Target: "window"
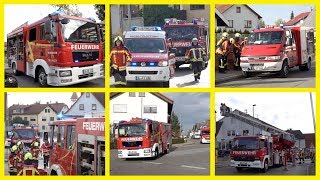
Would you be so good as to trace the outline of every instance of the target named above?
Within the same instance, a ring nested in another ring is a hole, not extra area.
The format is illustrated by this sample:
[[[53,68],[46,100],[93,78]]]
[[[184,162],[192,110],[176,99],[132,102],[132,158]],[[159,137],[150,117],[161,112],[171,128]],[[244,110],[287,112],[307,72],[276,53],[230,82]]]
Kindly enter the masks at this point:
[[[229,28],[233,28],[233,20],[228,20],[228,26]]]
[[[47,128],[44,126],[42,126],[42,130],[45,130]]]
[[[227,136],[235,136],[235,130],[230,130],[228,131],[227,132]]]
[[[45,35],[44,22],[43,25],[42,23],[40,27],[39,25],[39,28],[40,40],[45,40]]]
[[[36,121],[36,119],[34,118],[30,118],[30,121]]]
[[[143,92],[139,92],[139,97],[145,97],[145,93]]]
[[[113,112],[116,113],[127,113],[127,105],[125,104],[114,104],[113,107]]]
[[[86,93],[86,96],[87,98],[90,97],[90,93]]]
[[[84,104],[79,104],[79,110],[84,110]]]
[[[45,113],[50,113],[50,109],[45,109]]]
[[[29,41],[31,42],[36,40],[36,28],[34,28],[30,30],[29,35]]]
[[[190,5],[190,10],[201,10],[205,9],[205,6],[203,5]]]
[[[50,117],[50,121],[54,121],[54,117]]]
[[[241,7],[236,7],[236,13],[241,13]]]
[[[92,110],[96,110],[97,109],[97,105],[96,104],[92,104]]]
[[[27,121],[28,119],[28,117],[24,117],[24,121]]]
[[[249,130],[243,130],[243,134],[244,136],[249,135]]]
[[[231,136],[231,131],[227,131],[227,136]]]
[[[133,92],[129,92],[129,97],[135,97],[135,94],[137,93]]]
[[[42,117],[42,121],[46,121],[47,118],[46,117]]]
[[[244,27],[247,28],[251,28],[252,26],[252,21],[250,20],[245,20],[245,24]]]
[[[59,126],[59,131],[57,140],[59,147],[64,148],[64,126]]]
[[[157,113],[157,106],[144,106],[144,113]]]
[[[66,144],[68,149],[69,150],[73,150],[75,145],[74,143],[76,142],[74,142],[75,138],[75,126],[67,126],[67,140],[66,138],[67,142]]]

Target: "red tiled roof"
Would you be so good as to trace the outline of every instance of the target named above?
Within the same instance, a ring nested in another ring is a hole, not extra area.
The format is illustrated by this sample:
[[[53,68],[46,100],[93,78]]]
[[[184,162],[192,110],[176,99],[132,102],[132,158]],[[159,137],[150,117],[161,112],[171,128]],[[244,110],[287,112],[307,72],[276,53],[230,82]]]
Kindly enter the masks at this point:
[[[220,4],[222,5],[216,5],[216,9],[221,13],[223,14],[225,12],[233,6],[235,5],[231,4],[233,5],[228,5],[224,4],[226,5]],[[259,19],[262,18],[260,15],[247,5],[245,3],[244,6],[245,6],[255,14],[257,15]]]
[[[300,14],[296,16],[292,19],[285,23],[283,24],[286,26],[292,26],[300,22],[300,20],[304,20],[310,13],[311,12],[303,12],[305,13],[300,13]]]

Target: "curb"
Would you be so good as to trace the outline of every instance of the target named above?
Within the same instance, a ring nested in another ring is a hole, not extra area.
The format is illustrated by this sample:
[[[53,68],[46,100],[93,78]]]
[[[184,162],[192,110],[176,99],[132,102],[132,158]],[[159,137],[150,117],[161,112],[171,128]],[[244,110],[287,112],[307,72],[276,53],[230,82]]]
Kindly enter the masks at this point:
[[[243,77],[243,75],[239,74],[234,74],[236,75],[231,75],[227,77],[216,79],[215,82],[217,84],[225,82],[236,79]]]

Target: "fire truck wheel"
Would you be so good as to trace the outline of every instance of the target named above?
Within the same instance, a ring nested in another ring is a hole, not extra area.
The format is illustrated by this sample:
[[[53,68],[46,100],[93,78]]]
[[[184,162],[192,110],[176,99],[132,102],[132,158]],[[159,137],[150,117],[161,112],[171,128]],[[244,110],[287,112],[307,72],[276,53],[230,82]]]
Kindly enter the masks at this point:
[[[242,71],[243,76],[247,78],[252,76],[252,73],[247,71]]]
[[[43,68],[40,68],[38,72],[38,81],[40,84],[40,85],[44,87],[47,86],[47,75],[44,70]]]
[[[242,167],[236,167],[236,168],[238,172],[242,171]]]
[[[283,78],[284,78],[288,77],[289,69],[288,63],[285,59],[285,61],[283,61],[282,68],[279,72],[279,76]]]
[[[266,173],[268,170],[268,160],[266,159],[264,163],[264,168],[262,169],[263,173]]]
[[[299,70],[302,71],[309,71],[311,68],[311,60],[309,59],[307,63],[306,62],[303,66],[299,66]]]
[[[21,73],[17,70],[17,67],[15,63],[13,63],[12,66],[13,74],[17,76]]]
[[[168,145],[165,151],[165,154],[168,154],[170,151],[169,145]]]
[[[156,148],[155,151],[155,155],[153,159],[156,160],[158,158],[159,154],[158,148]]]

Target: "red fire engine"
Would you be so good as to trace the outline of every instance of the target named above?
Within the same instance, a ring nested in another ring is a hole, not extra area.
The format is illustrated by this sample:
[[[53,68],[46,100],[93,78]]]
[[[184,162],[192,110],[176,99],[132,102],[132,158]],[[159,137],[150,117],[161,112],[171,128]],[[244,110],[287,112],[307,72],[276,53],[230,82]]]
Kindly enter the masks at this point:
[[[203,129],[202,127],[200,134],[201,138],[200,139],[200,143],[210,143],[210,127],[204,127]]]
[[[132,120],[128,121],[120,122],[118,129],[118,138],[117,142],[118,150],[118,158],[139,158],[152,157],[157,158],[160,154],[169,152],[172,145],[171,124],[156,121],[137,118],[133,118]]]
[[[261,135],[251,136],[236,136],[233,141],[233,145],[232,149],[230,153],[231,162],[231,166],[236,168],[239,172],[243,168],[257,168],[263,170],[263,172],[266,172],[270,166],[278,166],[285,165],[287,158],[291,155],[287,153],[293,147],[295,143],[294,136],[291,134],[284,132],[280,134],[275,134],[271,135],[270,133],[266,132],[262,132]]]
[[[34,23],[30,24],[26,23],[17,28],[7,35],[7,51],[8,65],[12,68],[15,75],[22,73],[32,77],[39,82],[41,86],[64,86],[89,81],[104,76],[103,53],[103,34],[99,24],[97,24],[93,18],[82,18],[73,16],[63,15],[57,11]]]
[[[210,50],[209,45],[209,39],[208,26],[205,22],[205,18],[199,18],[193,19],[193,23],[188,23],[184,20],[178,20],[175,18],[168,18],[170,19],[165,19],[164,31],[166,32],[166,36],[168,39],[171,38],[173,44],[173,48],[177,48],[175,60],[176,60],[176,67],[180,67],[179,66],[186,63],[185,59],[185,55],[187,50],[191,45],[191,42],[193,38],[197,38],[199,43],[203,48],[207,55],[207,57],[210,57],[209,50]]]
[[[248,77],[257,72],[275,72],[279,73],[280,77],[288,77],[289,69],[298,65],[301,71],[309,71],[311,67],[311,62],[315,60],[314,32],[314,28],[308,27],[282,27],[284,26],[279,27],[267,26],[269,27],[253,30],[250,34],[248,44],[244,46],[241,56],[241,60],[240,64],[244,76]]]
[[[29,126],[18,125],[14,125],[12,131],[10,132],[11,136],[11,138],[10,143],[11,141],[10,147],[11,147],[16,144],[19,140],[22,142],[25,147],[30,147],[31,144],[37,139],[38,139],[38,132],[36,127],[32,126],[31,127]]]
[[[53,141],[53,143],[50,156],[49,165],[50,168],[48,172],[49,175],[105,175],[105,118],[82,118],[81,119],[65,120],[61,120],[51,123],[51,145]]]

